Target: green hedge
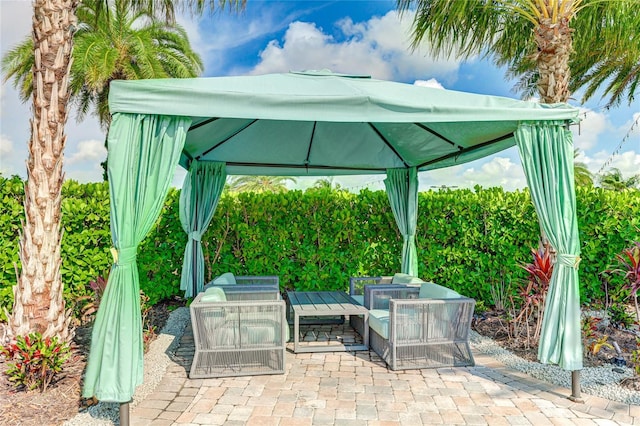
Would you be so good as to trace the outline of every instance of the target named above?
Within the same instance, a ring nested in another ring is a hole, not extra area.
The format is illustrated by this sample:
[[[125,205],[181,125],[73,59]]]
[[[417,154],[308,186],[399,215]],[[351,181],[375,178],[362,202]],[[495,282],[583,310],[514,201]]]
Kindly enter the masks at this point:
[[[237,274],[278,274],[284,287],[311,290],[347,289],[349,276],[390,274],[399,270],[402,243],[385,192],[364,190],[358,194],[322,189],[312,189],[305,192],[225,194],[203,240],[208,279],[229,270]],[[431,191],[420,193],[417,243],[420,277],[445,284],[469,296],[490,302],[490,287],[500,282],[510,283],[524,277],[524,271],[516,265],[529,261],[531,248],[536,247],[540,228],[527,191],[506,192],[500,188],[472,190]],[[106,183],[80,184],[69,180],[63,187],[63,278],[67,303],[88,292],[87,282],[109,270],[111,260],[110,248],[108,187]],[[577,195],[583,260],[580,266],[581,294],[584,303],[602,297],[600,273],[609,267],[616,253],[638,237],[640,226],[640,191],[613,192],[595,188],[579,188]],[[142,288],[153,303],[181,294],[179,284],[183,253],[186,237],[180,226],[178,210],[179,191],[171,189],[162,215],[139,249],[138,260]],[[24,216],[22,207],[23,183],[17,178],[0,178],[0,305],[10,309],[15,281],[14,263],[18,263],[18,237]]]

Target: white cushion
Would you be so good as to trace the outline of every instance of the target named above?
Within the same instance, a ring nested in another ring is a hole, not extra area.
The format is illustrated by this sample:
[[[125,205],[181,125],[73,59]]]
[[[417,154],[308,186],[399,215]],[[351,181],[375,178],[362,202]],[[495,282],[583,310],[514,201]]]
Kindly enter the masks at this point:
[[[369,327],[375,331],[380,336],[385,339],[389,339],[389,311],[387,310],[374,309],[369,311]]]
[[[205,293],[200,300],[202,302],[223,302],[227,300],[223,288],[213,286],[208,288]]]
[[[421,279],[417,277],[402,273],[396,273],[393,277],[391,282],[393,283],[391,284],[420,284],[425,282]]]
[[[258,316],[256,324],[242,326],[243,340],[251,345],[273,345],[277,339],[279,341],[280,331],[280,323],[271,319],[262,319]],[[289,341],[289,327],[287,323],[284,328],[284,341],[285,343]]]
[[[462,296],[453,290],[443,286],[430,282],[426,283],[423,283],[420,288],[419,297],[421,299],[448,299],[459,298]]]
[[[222,285],[229,285],[236,284],[236,280],[234,274],[230,272],[228,272],[219,276],[212,281],[213,284]]]
[[[401,341],[414,340],[419,340],[421,337],[422,324],[419,323],[421,317],[418,310],[413,310],[408,314],[411,318],[405,318],[402,327],[396,326],[397,339]],[[390,315],[388,310],[375,309],[369,311],[369,327],[373,330],[385,340],[389,340]]]

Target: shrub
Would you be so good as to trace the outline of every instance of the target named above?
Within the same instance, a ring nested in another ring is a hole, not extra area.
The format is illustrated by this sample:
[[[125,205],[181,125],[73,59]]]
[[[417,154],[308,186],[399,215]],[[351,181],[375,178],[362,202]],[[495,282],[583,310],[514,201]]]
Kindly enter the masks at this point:
[[[633,368],[636,375],[636,376],[640,376],[640,337],[636,337],[636,349],[632,351],[631,362],[632,360],[632,368]]]
[[[638,292],[640,289],[640,242],[634,242],[632,247],[623,249],[622,253],[615,255],[620,267],[617,271],[624,276],[625,287],[633,298],[636,314],[636,320],[640,323],[640,309],[638,305]]]
[[[5,373],[10,381],[17,387],[32,390],[38,388],[43,392],[61,370],[70,353],[69,345],[58,341],[57,337],[49,338],[44,338],[38,333],[33,333],[26,336],[18,336],[15,342],[1,348],[1,352],[5,355],[8,361],[8,367]]]
[[[210,225],[202,240],[206,266],[205,280],[230,270],[239,275],[278,274],[283,288],[303,290],[347,290],[349,276],[391,274],[399,270],[402,241],[385,192],[364,190],[359,193],[311,190],[305,192],[224,194]],[[438,282],[477,300],[492,301],[492,289],[498,283],[511,284],[526,278],[526,272],[516,266],[529,260],[529,248],[538,244],[539,226],[528,190],[505,192],[502,188],[478,188],[470,189],[420,192],[418,197],[419,209],[416,239],[420,278]],[[108,183],[79,184],[68,180],[63,187],[62,218],[62,275],[65,301],[70,308],[83,296],[94,296],[89,283],[111,266]],[[611,192],[596,188],[577,188],[577,194],[581,247],[580,281],[581,301],[593,303],[605,297],[599,274],[637,235],[640,224],[640,191]],[[171,189],[165,202],[162,215],[137,249],[140,287],[148,297],[151,305],[182,294],[179,286],[186,236],[179,222],[179,190]],[[20,269],[18,254],[18,237],[24,215],[22,204],[23,182],[18,178],[0,178],[0,308],[11,310],[16,275],[14,264]],[[508,302],[516,287],[504,285],[508,297],[499,296],[493,303]],[[612,293],[624,284],[622,276],[611,280]],[[80,306],[73,310],[79,317],[83,314]],[[0,321],[4,320],[4,311],[0,309]]]

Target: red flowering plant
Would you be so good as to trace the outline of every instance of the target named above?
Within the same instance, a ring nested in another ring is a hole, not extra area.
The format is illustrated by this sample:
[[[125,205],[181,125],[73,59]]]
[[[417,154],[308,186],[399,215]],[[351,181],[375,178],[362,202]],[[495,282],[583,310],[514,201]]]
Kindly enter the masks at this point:
[[[625,283],[625,287],[633,298],[636,312],[636,321],[640,322],[640,310],[638,304],[638,292],[640,289],[640,242],[633,242],[631,247],[625,249],[620,253],[615,255],[620,267],[607,272],[613,272],[621,274],[623,276]]]
[[[39,389],[44,392],[56,375],[62,371],[63,365],[70,355],[70,349],[68,343],[60,342],[57,337],[51,337],[44,338],[38,333],[32,333],[26,336],[18,336],[14,342],[0,348],[0,352],[6,357],[8,368],[4,373],[8,376],[9,381],[13,382],[17,388],[30,390]]]
[[[514,337],[520,337],[524,334],[527,348],[533,343],[535,344],[539,339],[544,311],[546,295],[553,270],[553,265],[551,255],[547,248],[543,248],[538,250],[532,250],[533,261],[519,266],[528,272],[528,277],[519,285],[517,293],[520,300],[519,311],[514,310],[512,314],[513,319],[511,328]]]

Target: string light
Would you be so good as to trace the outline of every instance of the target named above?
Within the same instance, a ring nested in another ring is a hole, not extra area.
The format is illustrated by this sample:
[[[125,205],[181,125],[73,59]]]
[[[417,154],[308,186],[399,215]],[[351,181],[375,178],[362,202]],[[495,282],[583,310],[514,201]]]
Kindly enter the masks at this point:
[[[358,192],[363,189],[368,188],[376,184],[383,183],[385,179],[380,179],[371,181],[368,182],[363,184],[355,185],[344,187],[344,189],[349,191],[353,190],[353,192]]]
[[[630,139],[633,132],[639,124],[640,120],[640,114],[633,123],[630,128],[627,132],[611,155],[605,162],[599,170],[597,174],[601,175],[604,170],[611,165],[614,157],[619,154],[622,147],[625,142]]]

